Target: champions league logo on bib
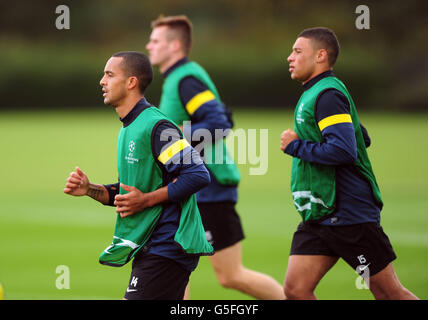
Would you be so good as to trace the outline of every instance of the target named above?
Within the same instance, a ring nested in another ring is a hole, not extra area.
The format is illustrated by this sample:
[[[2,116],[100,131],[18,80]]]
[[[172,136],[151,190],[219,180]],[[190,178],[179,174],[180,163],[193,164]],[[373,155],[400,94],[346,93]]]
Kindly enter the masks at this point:
[[[136,146],[134,141],[132,139],[129,144],[129,151],[128,156],[125,157],[129,164],[134,164],[134,163],[139,161],[139,160],[133,157],[133,153],[135,150]]]
[[[129,148],[130,154],[135,150],[135,143],[132,139],[129,144]]]
[[[305,104],[301,103],[298,109],[298,114],[296,118],[296,121],[300,124],[304,122],[305,121],[302,116],[302,110],[304,105]]]

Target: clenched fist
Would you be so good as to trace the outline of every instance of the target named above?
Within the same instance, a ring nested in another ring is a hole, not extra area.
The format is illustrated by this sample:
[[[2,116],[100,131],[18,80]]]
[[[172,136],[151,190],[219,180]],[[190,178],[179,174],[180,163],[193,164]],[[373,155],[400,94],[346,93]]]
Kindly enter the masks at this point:
[[[284,151],[289,144],[293,141],[299,139],[299,138],[296,132],[290,129],[286,129],[281,135],[281,150]]]
[[[81,171],[79,167],[76,167],[75,171],[71,172],[68,178],[67,177],[66,185],[64,189],[64,193],[75,196],[83,196],[87,194],[89,187],[89,181],[86,175],[83,171]]]

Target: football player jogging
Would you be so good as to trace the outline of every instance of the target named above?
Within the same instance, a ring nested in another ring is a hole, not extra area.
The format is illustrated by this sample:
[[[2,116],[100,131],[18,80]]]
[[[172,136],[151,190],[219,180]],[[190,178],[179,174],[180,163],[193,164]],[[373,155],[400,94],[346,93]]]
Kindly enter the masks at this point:
[[[117,155],[119,182],[108,185],[90,183],[87,176],[78,166],[68,177],[64,193],[75,196],[88,196],[104,204],[116,207],[117,216],[113,240],[112,244],[103,251],[99,259],[102,264],[120,267],[133,259],[131,276],[124,299],[153,299],[174,300],[183,299],[185,290],[190,274],[197,266],[200,255],[209,255],[213,253],[213,249],[206,239],[204,230],[196,202],[195,192],[204,187],[210,182],[208,173],[199,155],[182,136],[182,131],[161,112],[144,98],[144,93],[153,76],[152,67],[149,60],[144,54],[137,52],[121,52],[114,55],[107,61],[101,81],[104,103],[114,107],[123,124],[118,135]],[[130,198],[138,201],[138,205],[130,207]]]
[[[216,129],[226,130],[232,128],[232,121],[229,113],[226,109],[214,84],[207,72],[198,64],[187,59],[192,43],[192,24],[186,16],[161,17],[152,22],[152,31],[149,41],[146,46],[152,64],[158,67],[164,78],[161,99],[159,107],[163,112],[180,126],[186,121],[191,121],[191,126],[183,126],[185,135],[196,149],[201,144],[197,137],[192,142],[191,138],[196,136],[198,131],[209,132],[212,139],[203,140],[203,148],[200,152],[204,154],[206,165],[210,174],[211,183],[197,193],[197,200],[207,238],[215,249],[215,253],[210,260],[219,282],[222,286],[240,291],[258,299],[284,299],[282,286],[270,276],[243,267],[241,241],[245,238],[239,216],[235,209],[238,195],[237,187],[240,180],[240,175],[237,167],[226,148],[223,135],[216,137],[215,133]],[[222,157],[216,155],[217,150],[222,150]]]
[[[334,75],[332,70],[339,53],[339,44],[334,32],[326,28],[319,27],[305,30],[299,34],[288,59],[291,78],[300,81],[303,85],[303,93],[296,106],[294,117],[294,130],[288,129],[281,134],[281,150],[292,157],[291,188],[294,204],[303,220],[299,225],[293,237],[285,281],[284,290],[288,299],[315,299],[314,290],[321,279],[335,264],[339,258],[343,259],[366,280],[367,285],[376,299],[416,299],[418,298],[401,284],[394,270],[392,262],[396,257],[389,240],[380,225],[380,212],[383,205],[379,188],[366,149],[371,142],[366,131],[360,124],[355,104],[344,84]]]

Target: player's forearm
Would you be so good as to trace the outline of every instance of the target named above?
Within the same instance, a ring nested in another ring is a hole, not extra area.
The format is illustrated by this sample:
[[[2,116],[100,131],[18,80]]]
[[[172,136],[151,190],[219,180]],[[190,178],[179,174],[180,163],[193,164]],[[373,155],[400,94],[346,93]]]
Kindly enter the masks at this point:
[[[102,185],[97,184],[89,183],[88,191],[87,191],[86,195],[99,202],[105,205],[109,204],[109,194],[106,188]]]
[[[152,192],[146,194],[147,204],[146,202],[146,207],[152,207],[161,203],[165,202],[169,200],[168,193],[168,186],[165,186]]]
[[[210,177],[208,172],[204,165],[200,164],[201,165],[194,165],[187,168],[182,169],[179,176],[176,181],[169,183],[168,195],[170,200],[176,202],[184,200],[193,194],[205,187],[210,183]]]
[[[128,193],[116,196],[115,199],[114,204],[116,207],[116,212],[119,213],[122,218],[124,218],[135,213],[141,212],[146,208],[155,206],[164,202],[168,201],[168,186],[165,186],[152,192],[144,193],[139,190],[135,187],[133,187],[121,184],[121,187],[126,191],[128,191]]]
[[[352,154],[347,150],[337,146],[333,144],[315,142],[304,140],[298,140],[291,142],[284,151],[284,152],[290,155],[301,159],[308,162],[320,164],[325,165],[330,165],[335,166],[340,165],[351,164],[355,162],[356,158],[356,149],[354,154]]]

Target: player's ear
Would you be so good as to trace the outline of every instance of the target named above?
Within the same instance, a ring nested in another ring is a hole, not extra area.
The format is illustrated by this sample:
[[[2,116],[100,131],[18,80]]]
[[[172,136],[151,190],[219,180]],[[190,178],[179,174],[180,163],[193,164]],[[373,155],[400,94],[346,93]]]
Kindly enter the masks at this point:
[[[316,59],[318,63],[322,63],[327,62],[328,64],[328,54],[326,50],[324,49],[319,49],[317,53]]]
[[[131,90],[135,88],[136,87],[138,87],[138,81],[137,77],[133,76],[132,76],[128,78],[127,82],[127,86],[129,90]]]
[[[181,51],[182,49],[182,44],[179,39],[173,39],[171,42],[171,44],[172,50],[176,52],[177,51]]]

